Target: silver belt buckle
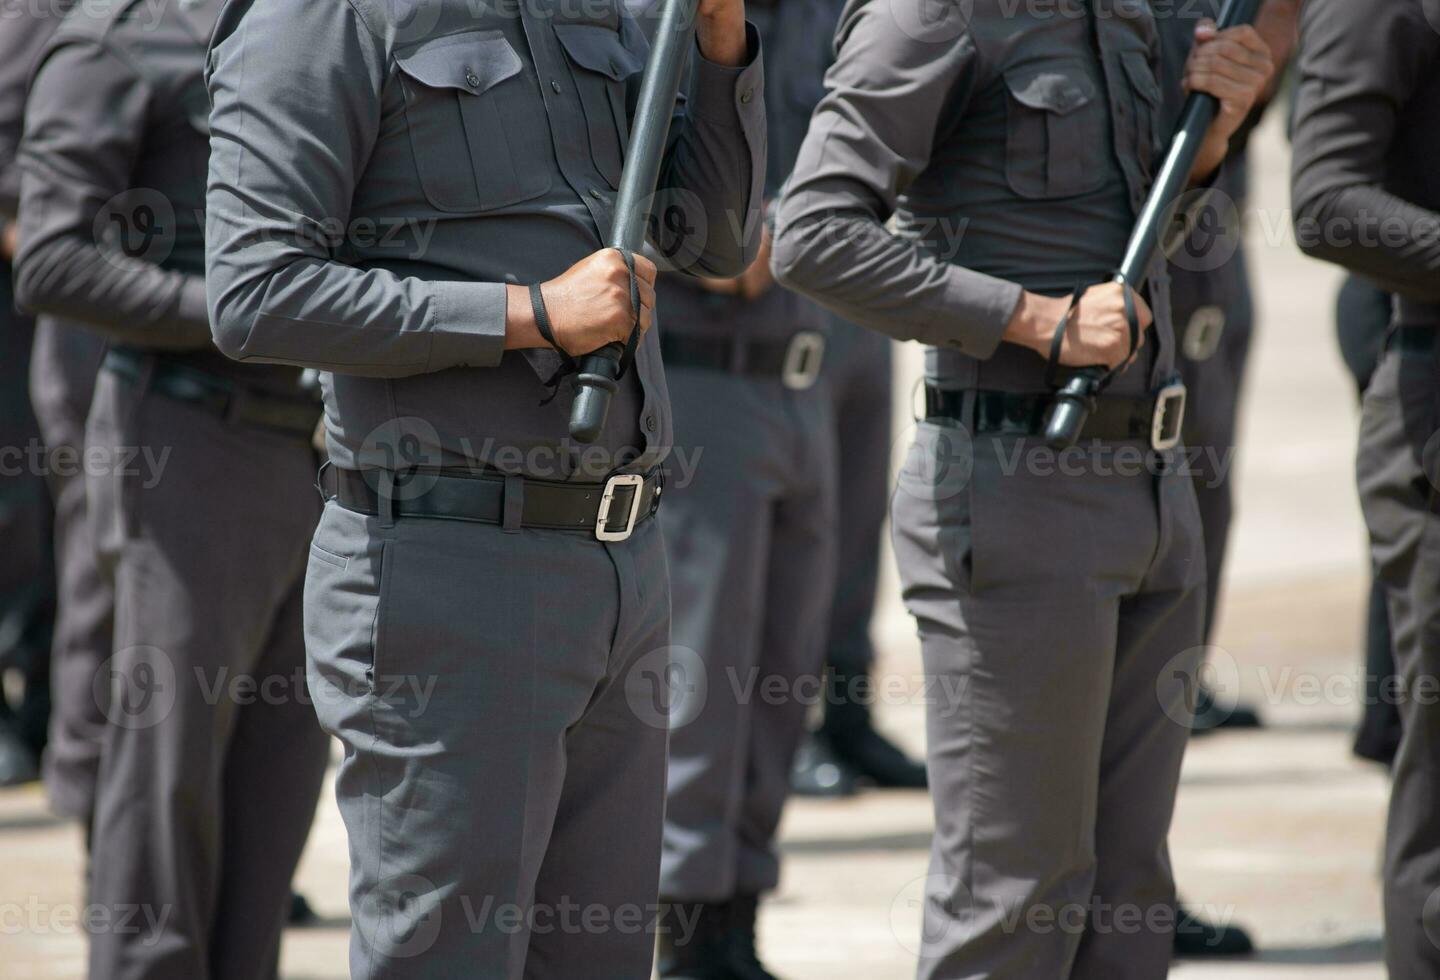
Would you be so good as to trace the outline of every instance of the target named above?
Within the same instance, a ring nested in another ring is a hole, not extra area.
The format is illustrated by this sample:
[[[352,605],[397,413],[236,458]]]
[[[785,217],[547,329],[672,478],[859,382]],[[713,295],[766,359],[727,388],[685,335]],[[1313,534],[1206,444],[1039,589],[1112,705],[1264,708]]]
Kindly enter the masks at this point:
[[[1156,451],[1164,451],[1174,448],[1180,444],[1187,401],[1187,389],[1183,383],[1177,381],[1164,386],[1156,395],[1151,425],[1151,448]]]
[[[618,474],[607,479],[599,506],[595,527],[595,535],[597,540],[609,542],[626,540],[631,536],[636,525],[640,510],[644,478],[641,474]],[[632,487],[632,497],[629,514],[625,525],[622,530],[612,531],[607,529],[611,509],[618,489],[623,487]]]
[[[819,378],[826,345],[825,335],[816,331],[803,331],[794,335],[789,342],[782,369],[782,383],[790,390],[802,391],[813,387]]]

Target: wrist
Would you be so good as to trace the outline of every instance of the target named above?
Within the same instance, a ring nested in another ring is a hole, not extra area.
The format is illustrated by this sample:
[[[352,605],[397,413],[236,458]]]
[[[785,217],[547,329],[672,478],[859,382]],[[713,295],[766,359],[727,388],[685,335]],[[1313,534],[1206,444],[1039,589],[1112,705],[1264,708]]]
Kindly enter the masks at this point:
[[[1054,298],[1024,290],[1001,339],[1011,343],[1026,347],[1039,353],[1048,354],[1055,329],[1066,312],[1069,304],[1068,298]]]
[[[505,350],[539,348],[548,346],[539,332],[530,298],[529,287],[515,284],[506,284],[506,321]]]
[[[709,61],[715,64],[728,67],[741,67],[747,62],[749,53],[747,35],[743,9],[727,8],[723,13],[699,15],[696,24],[696,38],[701,54]]]

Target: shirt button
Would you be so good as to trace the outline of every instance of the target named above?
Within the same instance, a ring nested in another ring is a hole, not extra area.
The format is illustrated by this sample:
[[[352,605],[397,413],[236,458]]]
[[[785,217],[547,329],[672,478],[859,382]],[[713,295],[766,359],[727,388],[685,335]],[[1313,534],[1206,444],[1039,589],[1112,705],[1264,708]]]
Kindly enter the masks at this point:
[[[592,188],[589,192],[592,197],[593,198],[598,201],[602,201],[604,197],[603,193],[598,188]]]
[[[465,79],[468,85],[473,88],[478,86],[480,82],[480,79],[477,73],[471,69],[466,68]]]
[[[753,101],[754,93],[753,88],[742,91],[740,98],[741,104],[749,104]]]
[[[657,425],[656,418],[652,415],[648,415],[645,420],[645,426],[648,432],[652,432],[656,431]]]
[[[553,92],[559,95],[562,91],[560,84],[557,80],[552,79],[550,83]]]

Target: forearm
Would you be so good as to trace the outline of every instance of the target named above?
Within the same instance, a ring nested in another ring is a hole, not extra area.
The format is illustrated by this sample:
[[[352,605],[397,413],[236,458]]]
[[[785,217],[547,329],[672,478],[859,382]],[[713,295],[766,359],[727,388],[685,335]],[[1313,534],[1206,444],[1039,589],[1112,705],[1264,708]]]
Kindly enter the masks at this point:
[[[53,236],[37,242],[28,239],[22,226],[20,252],[15,261],[15,288],[17,303],[27,309],[80,321],[110,338],[124,344],[158,349],[193,350],[210,346],[210,333],[205,310],[203,277],[170,270],[114,252],[101,250],[80,235]]]
[[[743,67],[730,67],[705,60],[698,63],[677,138],[673,140],[662,169],[656,203],[659,214],[657,250],[682,271],[712,277],[737,276],[747,268],[758,252],[763,215],[766,144],[763,65],[757,35],[750,30]],[[678,209],[679,221],[666,220],[668,209]]]
[[[1327,189],[1296,201],[1295,231],[1298,248],[1310,257],[1334,263],[1366,277],[1390,291],[1428,302],[1440,302],[1440,213],[1411,204],[1375,185],[1358,184]]]
[[[778,282],[807,295],[844,318],[900,339],[955,349],[978,358],[988,358],[1001,341],[1021,299],[1022,289],[1016,284],[944,262],[912,242],[890,234],[876,218],[859,213],[826,215],[802,212],[799,197],[786,197],[779,218],[774,245],[773,268]]]

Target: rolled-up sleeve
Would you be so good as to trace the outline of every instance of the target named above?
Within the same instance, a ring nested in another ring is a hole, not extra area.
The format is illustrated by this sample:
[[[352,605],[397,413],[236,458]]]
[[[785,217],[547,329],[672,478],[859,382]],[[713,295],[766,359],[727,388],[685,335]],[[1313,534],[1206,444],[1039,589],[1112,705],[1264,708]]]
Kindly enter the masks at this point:
[[[745,66],[729,67],[710,62],[696,51],[688,96],[680,101],[673,117],[667,153],[657,187],[659,241],[652,242],[678,271],[714,277],[738,276],[757,258],[760,240],[767,147],[763,59],[757,30],[747,23],[748,58]],[[667,224],[664,211],[685,201],[691,206],[680,206]]]
[[[210,170],[207,197],[207,278],[214,341],[225,354],[242,361],[282,362],[355,375],[401,377],[462,366],[487,367],[500,363],[505,341],[506,296],[504,283],[424,280],[379,269],[359,269],[334,259],[327,230],[348,225],[352,197],[379,132],[387,58],[382,39],[345,0],[297,3],[287,0],[255,0],[236,25],[223,20],[212,47],[208,85],[212,101]]]
[[[21,151],[20,249],[15,262],[16,300],[27,309],[75,319],[118,341],[159,349],[191,350],[211,346],[201,276],[163,268],[143,256],[127,254],[109,235],[113,223],[122,230],[146,208],[127,214],[116,203],[133,199],[132,172],[143,142],[153,93],[128,62],[98,40],[72,39],[57,43],[39,66],[32,84]],[[152,240],[153,247],[164,248],[163,236]]]
[[[1019,285],[948,263],[886,230],[899,198],[929,163],[940,120],[964,106],[977,57],[968,32],[956,36],[953,17],[898,17],[888,2],[851,4],[840,27],[838,58],[826,77],[827,93],[817,108],[778,210],[772,263],[777,279],[848,319],[902,339],[958,349],[973,357],[988,358],[998,345],[1021,296]],[[929,3],[933,0],[895,0],[899,3]]]
[[[1440,57],[1440,36],[1426,21],[1419,3],[1356,4],[1346,0],[1310,0],[1303,9],[1300,72],[1293,143],[1292,176],[1293,217],[1297,244],[1307,255],[1342,265],[1391,290],[1427,302],[1440,301],[1440,213],[1397,195],[1387,185],[1401,114]],[[1431,126],[1440,121],[1432,111]]]

